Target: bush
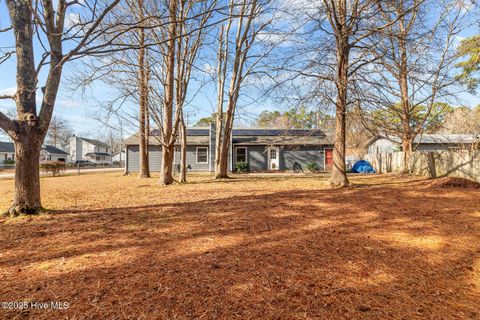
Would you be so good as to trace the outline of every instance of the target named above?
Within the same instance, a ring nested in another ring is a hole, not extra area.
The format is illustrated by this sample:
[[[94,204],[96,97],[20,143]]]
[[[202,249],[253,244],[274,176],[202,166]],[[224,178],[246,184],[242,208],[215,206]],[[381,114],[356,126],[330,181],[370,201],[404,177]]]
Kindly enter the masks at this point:
[[[40,169],[45,173],[51,173],[54,177],[59,175],[60,172],[64,172],[66,170],[66,166],[65,162],[53,161],[49,161],[51,162],[45,162],[40,164]]]
[[[321,170],[320,169],[319,165],[315,162],[310,162],[306,164],[306,169],[311,172],[313,173],[317,173]]]
[[[3,163],[8,165],[12,165],[15,164],[15,161],[10,159],[8,160],[4,160]]]
[[[240,173],[245,173],[249,172],[249,166],[247,162],[237,162],[235,165],[235,172]]]

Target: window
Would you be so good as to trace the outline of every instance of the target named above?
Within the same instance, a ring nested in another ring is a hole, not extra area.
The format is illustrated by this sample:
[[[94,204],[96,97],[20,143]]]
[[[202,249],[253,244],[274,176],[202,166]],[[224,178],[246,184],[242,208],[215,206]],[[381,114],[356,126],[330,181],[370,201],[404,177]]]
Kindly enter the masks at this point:
[[[196,151],[197,161],[198,164],[203,163],[208,163],[208,147],[197,147]]]
[[[273,149],[270,149],[270,159],[272,160],[276,160],[277,158],[277,150],[275,148],[271,148]]]
[[[247,148],[245,147],[237,147],[236,150],[236,162],[247,162]]]

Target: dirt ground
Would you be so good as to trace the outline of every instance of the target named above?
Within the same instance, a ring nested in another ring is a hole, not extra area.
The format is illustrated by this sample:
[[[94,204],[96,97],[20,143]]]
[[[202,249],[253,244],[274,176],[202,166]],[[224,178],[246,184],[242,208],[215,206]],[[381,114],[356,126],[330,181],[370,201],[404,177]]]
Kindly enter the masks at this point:
[[[215,182],[205,175],[195,175],[189,184],[159,187],[156,178],[140,180],[134,176],[123,177],[119,172],[42,179],[43,205],[52,211],[37,217],[0,219],[0,302],[31,301],[38,303],[23,310],[10,310],[7,304],[0,305],[0,318],[9,319],[351,319],[480,319],[480,189],[438,186],[422,178],[374,175],[352,177],[355,186],[344,189],[329,189],[326,176],[280,175],[242,175],[227,181]],[[6,209],[13,196],[13,180],[0,180],[0,210]],[[56,310],[50,304],[45,311],[38,302],[68,302],[68,309]]]

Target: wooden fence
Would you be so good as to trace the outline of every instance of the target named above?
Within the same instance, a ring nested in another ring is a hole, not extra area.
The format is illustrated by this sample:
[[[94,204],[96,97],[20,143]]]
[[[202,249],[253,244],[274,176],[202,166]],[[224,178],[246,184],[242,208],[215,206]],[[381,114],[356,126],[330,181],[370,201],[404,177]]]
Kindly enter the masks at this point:
[[[470,151],[441,151],[429,152],[419,151],[413,152],[407,165],[407,171],[415,174],[422,175],[433,178],[439,177],[450,176],[466,178],[480,182],[480,150]],[[368,154],[364,158],[369,161],[378,173],[399,173],[404,172],[404,152],[396,152],[392,153]]]

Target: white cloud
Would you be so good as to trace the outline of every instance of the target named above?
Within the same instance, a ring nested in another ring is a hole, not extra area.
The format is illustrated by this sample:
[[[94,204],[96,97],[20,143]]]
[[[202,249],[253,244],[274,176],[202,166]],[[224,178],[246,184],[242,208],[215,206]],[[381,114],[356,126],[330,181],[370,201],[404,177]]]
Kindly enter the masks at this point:
[[[4,88],[0,89],[0,95],[14,95],[16,93],[17,89],[16,87],[7,87],[9,88]]]

